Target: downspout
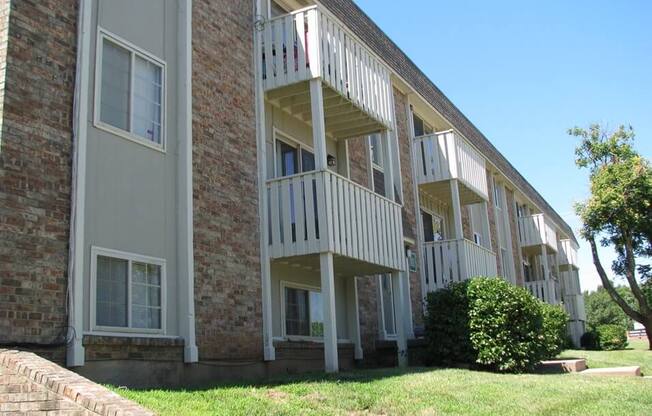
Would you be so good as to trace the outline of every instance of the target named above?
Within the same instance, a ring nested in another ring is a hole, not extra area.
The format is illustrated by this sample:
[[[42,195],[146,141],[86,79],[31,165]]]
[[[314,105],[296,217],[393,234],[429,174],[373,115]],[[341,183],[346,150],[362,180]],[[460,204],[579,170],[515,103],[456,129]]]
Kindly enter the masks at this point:
[[[194,295],[193,203],[192,125],[192,0],[183,0],[179,2],[178,23],[178,52],[179,72],[177,78],[177,91],[179,99],[178,130],[179,143],[177,187],[179,206],[177,213],[177,232],[179,238],[177,242],[178,276],[186,276],[186,286],[180,285],[180,332],[184,339],[184,362],[191,363],[198,361],[198,349],[196,343]]]
[[[73,110],[72,145],[71,216],[69,249],[68,280],[68,288],[67,292],[69,329],[67,352],[67,365],[71,367],[84,366],[83,328],[84,242],[85,191],[89,89],[92,8],[91,0],[80,0],[79,7],[78,33]]]
[[[272,312],[271,297],[271,269],[268,251],[269,236],[267,222],[267,200],[266,185],[267,173],[266,140],[265,107],[263,82],[262,77],[262,56],[259,52],[262,44],[262,31],[265,21],[263,14],[262,0],[256,0],[253,25],[254,35],[253,56],[255,72],[255,83],[257,158],[258,172],[258,203],[261,269],[261,285],[263,328],[263,354],[265,362],[275,360],[275,350],[273,344]]]

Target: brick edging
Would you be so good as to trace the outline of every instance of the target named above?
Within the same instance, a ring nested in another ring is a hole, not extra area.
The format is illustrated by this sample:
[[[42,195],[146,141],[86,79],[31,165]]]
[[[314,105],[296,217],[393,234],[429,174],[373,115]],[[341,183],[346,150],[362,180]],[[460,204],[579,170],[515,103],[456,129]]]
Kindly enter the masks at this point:
[[[12,370],[58,395],[68,398],[77,404],[92,412],[105,416],[147,416],[156,414],[124,398],[106,388],[52,362],[29,352],[13,350],[0,349],[0,365]]]

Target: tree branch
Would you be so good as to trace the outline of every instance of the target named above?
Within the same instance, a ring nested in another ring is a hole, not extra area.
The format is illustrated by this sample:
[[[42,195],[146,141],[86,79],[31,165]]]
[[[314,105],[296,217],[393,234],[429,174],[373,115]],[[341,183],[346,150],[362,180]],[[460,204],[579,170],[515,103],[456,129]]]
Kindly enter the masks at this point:
[[[624,273],[632,292],[638,303],[640,310],[643,315],[650,315],[650,309],[647,300],[640,287],[636,279],[636,268],[631,237],[629,235],[625,235],[624,247],[625,249],[625,254],[624,263],[625,261]]]
[[[621,308],[625,314],[636,321],[641,322],[644,318],[642,314],[635,310],[628,304],[624,300],[617,292],[608,278],[599,258],[595,238],[592,236],[587,236],[587,239],[590,243],[593,261],[604,288],[611,297]]]

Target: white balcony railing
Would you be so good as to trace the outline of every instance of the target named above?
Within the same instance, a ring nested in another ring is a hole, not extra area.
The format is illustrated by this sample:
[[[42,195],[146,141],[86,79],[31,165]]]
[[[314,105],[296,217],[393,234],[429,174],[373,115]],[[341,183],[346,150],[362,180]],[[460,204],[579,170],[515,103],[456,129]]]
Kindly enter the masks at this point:
[[[265,23],[263,31],[262,53],[263,65],[263,83],[266,91],[319,77],[328,85],[372,117],[386,126],[391,128],[393,116],[390,72],[380,60],[344,26],[340,24],[318,6],[313,6],[271,19]]]
[[[546,280],[539,280],[535,281],[525,282],[525,287],[531,294],[544,302],[551,304],[560,304],[560,292],[559,285],[557,281],[553,279],[548,279]]]
[[[519,236],[522,247],[526,247],[540,245],[546,245],[555,252],[557,251],[557,235],[554,226],[544,214],[536,214],[518,218],[519,228]]]
[[[405,270],[405,257],[403,253],[401,206],[339,175],[329,171],[303,173],[267,181],[269,209],[270,254],[272,258],[291,257],[330,251],[336,254],[395,270]]]
[[[488,193],[485,158],[464,139],[455,134],[452,130],[418,137],[414,141],[414,159],[417,169],[417,180],[418,184],[442,181],[453,179],[458,179],[464,184],[484,199],[488,199]]]
[[[577,246],[571,239],[565,239],[560,241],[559,247],[558,258],[560,266],[564,267],[568,266],[578,268],[577,253]]]
[[[579,295],[564,296],[564,307],[569,316],[569,320],[577,320],[586,321],[586,316],[583,296],[581,294]]]
[[[423,267],[427,287],[430,292],[446,287],[449,283],[462,281],[477,276],[497,276],[497,270],[495,253],[466,239],[446,240],[424,243]]]

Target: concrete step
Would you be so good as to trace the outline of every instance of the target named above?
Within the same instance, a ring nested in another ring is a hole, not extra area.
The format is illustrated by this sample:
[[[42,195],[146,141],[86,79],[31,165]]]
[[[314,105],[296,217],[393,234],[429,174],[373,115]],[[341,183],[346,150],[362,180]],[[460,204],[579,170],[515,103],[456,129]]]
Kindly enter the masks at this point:
[[[559,360],[552,360],[542,361],[537,368],[538,371],[544,373],[560,373],[579,372],[583,371],[587,368],[585,359],[561,359]]]
[[[588,369],[584,371],[580,372],[580,374],[590,376],[621,376],[640,377],[641,373],[640,366],[629,366],[625,367],[598,368]]]

